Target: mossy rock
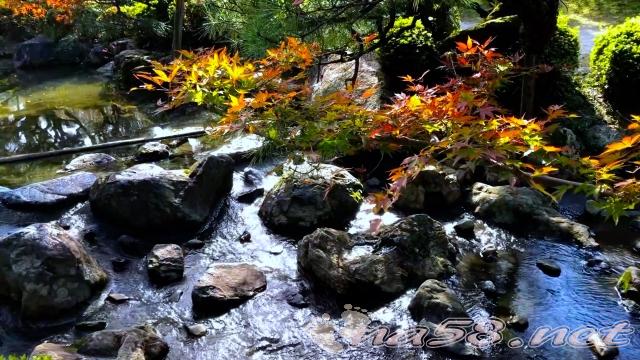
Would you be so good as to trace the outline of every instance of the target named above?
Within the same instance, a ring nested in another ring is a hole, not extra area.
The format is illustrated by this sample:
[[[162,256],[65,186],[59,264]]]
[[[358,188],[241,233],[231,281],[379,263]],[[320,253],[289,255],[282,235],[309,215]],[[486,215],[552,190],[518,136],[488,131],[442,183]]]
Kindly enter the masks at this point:
[[[617,109],[625,114],[640,113],[640,104],[637,100],[636,90],[640,85],[640,17],[627,19],[624,23],[612,27],[596,38],[595,45],[590,56],[590,63],[592,71],[592,77],[595,83],[603,92],[604,97]]]

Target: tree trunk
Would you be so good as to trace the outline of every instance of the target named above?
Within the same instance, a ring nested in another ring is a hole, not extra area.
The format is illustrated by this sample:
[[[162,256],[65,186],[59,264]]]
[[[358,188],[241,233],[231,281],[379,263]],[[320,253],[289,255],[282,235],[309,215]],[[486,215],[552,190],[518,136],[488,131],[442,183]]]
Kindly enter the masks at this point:
[[[184,23],[185,9],[185,0],[176,0],[176,7],[174,19],[172,48],[173,54],[174,57],[178,51],[182,49],[182,35]]]
[[[522,22],[522,29],[521,33],[522,45],[525,52],[525,65],[532,68],[538,65],[537,61],[544,52],[547,47],[557,28],[557,19],[559,12],[559,0],[503,0],[504,5],[509,9],[514,10]],[[535,90],[536,74],[534,73],[523,78],[521,106],[521,113],[532,116],[535,111],[536,97]]]

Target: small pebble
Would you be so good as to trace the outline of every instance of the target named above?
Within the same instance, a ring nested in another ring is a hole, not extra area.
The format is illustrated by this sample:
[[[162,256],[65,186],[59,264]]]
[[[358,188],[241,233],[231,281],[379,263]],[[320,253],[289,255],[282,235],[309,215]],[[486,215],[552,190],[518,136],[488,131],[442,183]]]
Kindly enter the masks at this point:
[[[239,237],[238,239],[240,243],[247,243],[251,241],[251,235],[248,231],[244,231]]]
[[[186,328],[189,334],[195,337],[201,337],[207,334],[208,333],[208,329],[202,324],[196,324],[192,325],[186,326]]]
[[[488,280],[484,281],[483,281],[479,284],[479,288],[487,295],[494,295],[497,293],[497,289],[495,285],[492,281]]]
[[[120,304],[129,300],[131,299],[127,296],[123,294],[117,293],[111,293],[107,296],[107,300],[113,303]]]
[[[529,322],[527,318],[516,315],[513,315],[507,322],[507,326],[512,329],[516,331],[521,332],[525,331],[529,326]]]
[[[480,254],[483,259],[488,262],[495,262],[497,259],[497,249],[494,245],[490,244],[484,246],[481,250]]]
[[[277,255],[281,254],[284,250],[284,247],[281,245],[276,245],[272,247],[267,251],[271,254],[276,255]]]

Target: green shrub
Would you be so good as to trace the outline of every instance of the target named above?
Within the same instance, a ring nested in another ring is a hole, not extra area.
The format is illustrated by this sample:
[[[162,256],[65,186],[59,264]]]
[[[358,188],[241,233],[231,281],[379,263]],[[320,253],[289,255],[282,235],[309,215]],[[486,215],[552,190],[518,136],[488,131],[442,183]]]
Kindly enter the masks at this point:
[[[37,356],[30,357],[26,355],[0,355],[0,360],[52,360],[52,357],[48,355],[35,355]]]
[[[640,85],[640,16],[628,20],[621,24],[612,27],[596,38],[595,45],[591,53],[590,62],[593,81],[602,90],[605,97],[614,107],[626,113],[636,113],[640,111],[640,104],[637,100],[637,90]]]
[[[558,27],[556,32],[552,38],[543,56],[542,62],[547,63],[556,67],[567,69],[575,69],[579,64],[580,49],[579,36],[579,28],[570,26],[568,17],[564,16],[560,16],[558,19]]]
[[[400,18],[395,21],[394,26],[389,34],[389,41],[379,52],[381,62],[386,78],[387,87],[394,92],[404,90],[404,84],[400,81],[399,76],[410,75],[416,78],[420,76],[427,70],[440,65],[440,58],[439,53],[435,46],[431,35],[425,28],[420,20],[417,20],[415,26],[411,29],[400,33],[402,29],[412,24],[413,18]]]

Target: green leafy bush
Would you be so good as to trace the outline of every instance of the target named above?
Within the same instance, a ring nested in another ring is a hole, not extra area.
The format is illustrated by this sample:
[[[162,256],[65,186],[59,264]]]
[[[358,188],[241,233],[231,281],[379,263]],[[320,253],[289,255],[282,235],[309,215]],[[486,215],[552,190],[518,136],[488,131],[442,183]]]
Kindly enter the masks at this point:
[[[38,355],[30,357],[26,355],[0,355],[0,360],[52,360],[52,357],[48,355]]]
[[[440,65],[439,55],[431,35],[425,28],[423,24],[420,20],[416,21],[412,28],[413,18],[409,17],[396,19],[393,29],[389,32],[389,41],[379,52],[381,62],[386,78],[386,84],[388,88],[394,92],[404,90],[405,84],[400,80],[400,76],[409,75],[418,79],[426,69],[431,69]]]
[[[592,51],[590,59],[593,79],[597,86],[601,88],[606,99],[616,108],[626,113],[634,113],[640,111],[640,106],[637,100],[636,90],[640,85],[640,16],[629,19],[623,23],[612,27],[596,38],[595,45]]]
[[[580,45],[579,40],[579,28],[570,26],[568,17],[564,16],[560,16],[558,19],[558,27],[547,48],[543,57],[543,62],[558,67],[566,69],[575,69],[579,64]]]

